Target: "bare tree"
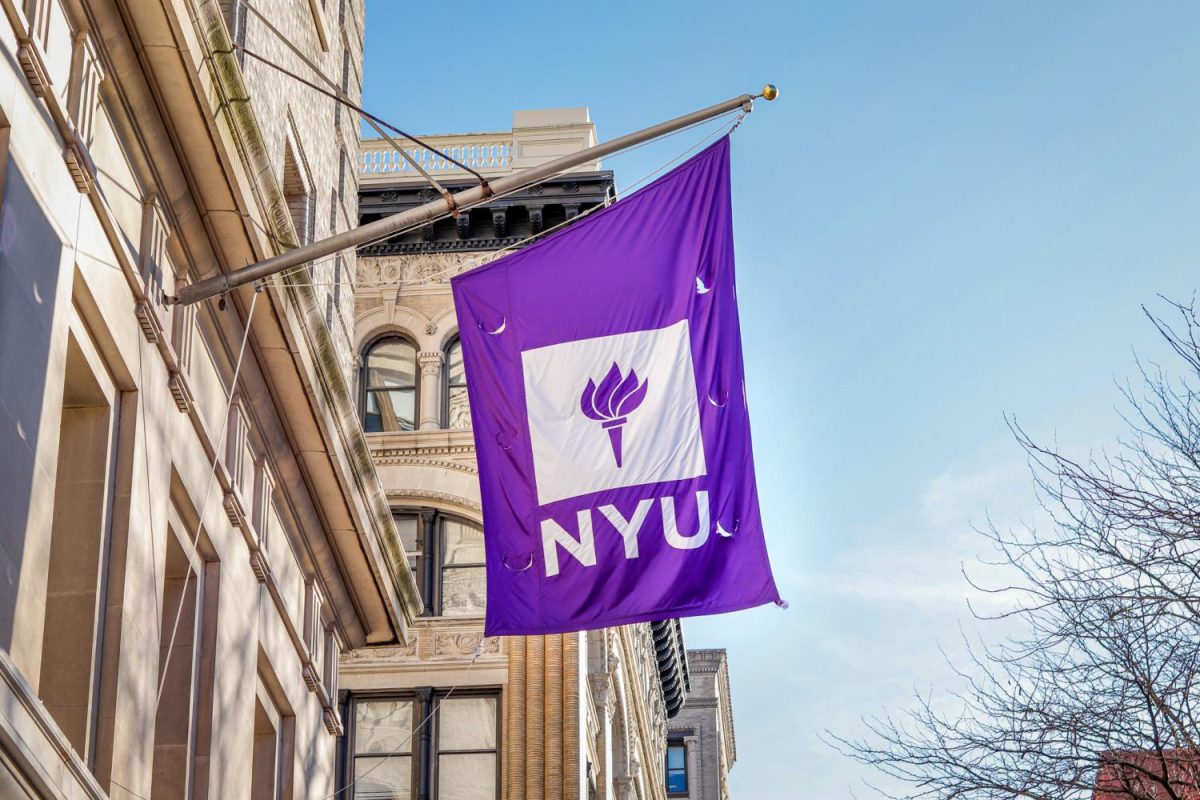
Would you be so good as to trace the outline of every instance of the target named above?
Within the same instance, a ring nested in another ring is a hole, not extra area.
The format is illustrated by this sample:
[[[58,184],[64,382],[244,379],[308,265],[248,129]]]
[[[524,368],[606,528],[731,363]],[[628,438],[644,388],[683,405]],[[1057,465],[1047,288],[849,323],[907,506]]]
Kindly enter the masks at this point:
[[[975,586],[1011,598],[1013,611],[1003,615],[1022,632],[998,645],[972,645],[967,662],[956,667],[965,688],[949,697],[920,696],[906,713],[865,720],[869,732],[856,740],[829,734],[839,749],[910,787],[902,797],[1061,800],[1092,797],[1099,777],[1107,791],[1096,795],[1144,800],[1195,800],[1200,797],[1200,458],[1200,319],[1194,305],[1169,304],[1170,320],[1145,312],[1185,368],[1175,375],[1156,365],[1140,364],[1140,388],[1126,387],[1128,435],[1111,452],[1080,462],[1039,444],[1014,422],[1009,422],[1019,443],[1028,453],[1040,499],[1052,524],[1009,531],[992,526],[982,532],[1018,579],[1003,587]]]

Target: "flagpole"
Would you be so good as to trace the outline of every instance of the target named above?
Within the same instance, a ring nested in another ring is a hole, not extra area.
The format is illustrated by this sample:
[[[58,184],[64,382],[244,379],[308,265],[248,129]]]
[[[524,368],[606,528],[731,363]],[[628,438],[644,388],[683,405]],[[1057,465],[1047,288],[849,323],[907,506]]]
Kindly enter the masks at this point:
[[[580,164],[592,161],[739,108],[750,111],[755,98],[774,100],[778,90],[768,83],[758,95],[744,94],[726,101],[564,156],[456,193],[449,199],[444,197],[263,260],[249,266],[211,277],[181,287],[177,296],[167,298],[168,302],[189,305],[218,295],[240,286],[334,253],[386,237],[398,231],[431,222],[455,209],[462,210],[487,202],[490,197],[529,185],[556,175]]]

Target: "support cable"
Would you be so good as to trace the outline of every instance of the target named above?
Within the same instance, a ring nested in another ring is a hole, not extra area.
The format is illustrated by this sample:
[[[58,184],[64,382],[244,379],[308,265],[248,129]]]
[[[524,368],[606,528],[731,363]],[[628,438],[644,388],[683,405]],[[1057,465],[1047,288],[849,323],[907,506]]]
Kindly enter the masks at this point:
[[[480,173],[366,110],[350,100],[341,87],[325,76],[321,69],[298,48],[268,19],[252,5],[244,2],[244,6],[259,19],[278,40],[330,88],[331,92],[235,42],[233,47],[254,59],[353,110],[369,123],[415,169],[453,205],[452,194],[435,179],[401,146],[388,135],[384,128],[388,129],[430,152],[434,153],[473,175],[479,180],[481,187],[488,188],[488,182]]]
[[[387,281],[361,282],[353,281],[305,282],[287,281],[290,286],[348,286],[352,288],[377,286],[398,287],[419,285],[457,270],[461,274],[482,266],[514,250],[538,239],[542,238],[607,207],[602,203],[582,212],[576,216],[496,250],[489,252],[464,269],[452,267],[425,276],[419,281]],[[747,115],[742,111],[732,123],[723,123],[695,144],[627,186],[625,191],[631,191],[646,183],[691,154],[723,135],[733,134]],[[415,225],[409,228],[389,234],[377,240],[359,245],[359,250],[371,246],[379,241],[416,230],[424,225]],[[277,273],[282,277],[287,278],[307,270],[311,264],[307,264]],[[314,265],[331,261],[336,257],[310,262]],[[521,190],[515,189],[494,198],[498,199]],[[446,214],[436,219],[444,219],[450,215]]]
[[[198,553],[198,544],[206,510],[216,479],[217,465],[221,460],[228,428],[232,400],[236,389],[249,339],[251,324],[259,296],[264,286],[260,283],[254,287],[254,295],[244,325],[244,330],[226,400],[225,409],[213,456],[203,500],[197,511],[198,517],[190,542],[191,556],[195,557]],[[193,570],[189,568],[185,573],[179,604],[174,617],[165,657],[161,662],[161,673],[154,707],[156,716],[160,704],[183,610],[186,600],[186,593]]]
[[[482,634],[479,643],[472,658],[455,685],[448,690],[445,694],[431,702],[431,709],[421,722],[414,728],[406,739],[398,745],[392,752],[380,755],[375,753],[371,756],[376,762],[371,768],[358,775],[343,787],[326,796],[321,800],[333,800],[354,787],[357,783],[365,778],[390,758],[410,751],[410,744],[414,736],[422,730],[440,709],[442,704],[447,700],[461,687],[483,653],[483,639]],[[355,756],[352,752],[347,752],[348,759],[353,760]]]

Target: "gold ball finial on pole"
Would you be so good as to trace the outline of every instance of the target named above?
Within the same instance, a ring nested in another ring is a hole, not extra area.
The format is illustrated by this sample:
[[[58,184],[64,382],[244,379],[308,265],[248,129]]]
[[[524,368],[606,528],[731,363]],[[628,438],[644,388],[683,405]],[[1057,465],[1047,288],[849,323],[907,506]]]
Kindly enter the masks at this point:
[[[761,91],[761,97],[768,101],[774,101],[778,96],[778,88],[773,84],[766,84]]]

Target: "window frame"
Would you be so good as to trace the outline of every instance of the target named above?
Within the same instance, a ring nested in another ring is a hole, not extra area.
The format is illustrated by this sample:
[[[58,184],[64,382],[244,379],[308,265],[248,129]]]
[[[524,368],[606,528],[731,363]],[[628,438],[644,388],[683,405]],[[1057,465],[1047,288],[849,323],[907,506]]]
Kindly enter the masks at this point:
[[[499,686],[459,687],[418,687],[402,690],[371,690],[351,692],[346,695],[345,710],[346,722],[344,763],[339,775],[340,782],[339,791],[348,800],[355,800],[357,793],[353,785],[357,752],[358,722],[357,705],[361,702],[407,701],[413,704],[412,718],[414,727],[409,740],[409,756],[412,760],[410,798],[418,798],[423,794],[431,800],[438,799],[438,763],[440,754],[440,703],[448,699],[494,698],[496,707],[495,720],[495,748],[487,750],[453,750],[447,754],[490,753],[495,755],[495,800],[502,796],[502,755],[504,751],[503,687]],[[427,738],[420,736],[423,728],[430,734]],[[388,757],[377,755],[363,756],[369,758]],[[427,741],[428,751],[420,750]]]
[[[481,619],[484,614],[452,615],[445,615],[443,584],[444,574],[447,569],[483,569],[486,583],[486,561],[447,565],[443,562],[446,550],[444,522],[449,521],[464,523],[477,529],[483,535],[483,527],[481,523],[464,515],[444,511],[438,508],[398,505],[390,508],[393,519],[400,517],[416,518],[418,526],[418,538],[421,543],[421,551],[416,557],[414,575],[420,591],[423,608],[421,616],[459,620]],[[426,517],[432,515],[433,537],[428,536]]]
[[[690,797],[690,777],[688,765],[688,755],[686,742],[682,739],[669,739],[667,743],[666,754],[664,760],[664,787],[668,797]],[[670,758],[671,752],[675,747],[683,752],[683,768],[673,770],[670,766]],[[672,791],[670,781],[673,772],[678,773],[682,772],[683,780],[683,791]]]
[[[484,561],[467,563],[447,564],[445,560],[447,549],[445,542],[446,530],[445,522],[452,521],[467,524],[478,530],[481,537],[483,536],[483,529],[481,524],[461,516],[437,512],[435,520],[436,527],[437,551],[435,582],[437,599],[436,610],[439,617],[446,617],[444,592],[445,576],[447,570],[483,569],[484,573],[484,584],[486,593],[486,555]],[[448,617],[455,619],[474,619],[482,615],[470,614],[455,614]]]
[[[420,423],[421,395],[421,378],[420,365],[418,360],[419,348],[414,338],[400,331],[389,331],[373,338],[361,350],[362,365],[359,376],[359,401],[360,409],[359,420],[365,434],[392,433],[408,433],[418,431]],[[405,387],[382,387],[373,389],[369,387],[370,356],[373,350],[392,339],[401,341],[413,349],[413,371],[414,379],[412,387],[413,399],[412,429],[395,431],[368,431],[366,423],[369,394],[407,388]]]
[[[461,384],[451,384],[450,375],[451,352],[456,346],[461,350],[462,345],[460,337],[457,333],[448,339],[443,350],[443,362],[441,386],[442,398],[441,407],[441,428],[447,430],[472,430],[472,425],[464,428],[451,428],[450,412],[451,388],[461,388],[467,391],[467,384],[464,369],[463,380]],[[468,400],[468,416],[470,415]]]

